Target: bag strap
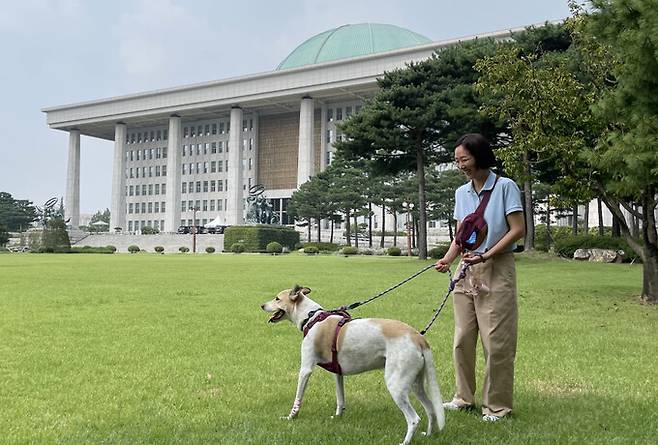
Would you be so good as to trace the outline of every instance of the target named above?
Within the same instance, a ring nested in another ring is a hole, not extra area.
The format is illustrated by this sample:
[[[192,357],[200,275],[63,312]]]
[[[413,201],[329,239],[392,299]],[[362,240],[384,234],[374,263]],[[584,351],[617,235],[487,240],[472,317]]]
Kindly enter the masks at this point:
[[[493,185],[492,188],[483,192],[483,197],[475,212],[474,213],[479,215],[480,217],[484,217],[484,213],[489,201],[494,188],[498,180],[499,176],[497,174]]]

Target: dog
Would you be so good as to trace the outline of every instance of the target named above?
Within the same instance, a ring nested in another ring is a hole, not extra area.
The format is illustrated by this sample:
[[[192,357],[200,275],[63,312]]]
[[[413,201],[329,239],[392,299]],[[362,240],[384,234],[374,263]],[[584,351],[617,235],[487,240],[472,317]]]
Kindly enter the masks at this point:
[[[274,323],[287,319],[305,334],[301,348],[301,362],[295,399],[291,411],[284,419],[292,420],[298,415],[307,383],[316,364],[332,370],[335,374],[337,407],[334,416],[341,416],[345,407],[343,376],[384,368],[385,383],[394,401],[404,415],[407,425],[407,430],[401,445],[408,445],[420,422],[420,418],[410,403],[409,394],[412,390],[421,403],[428,416],[428,425],[424,435],[430,436],[435,422],[440,431],[445,426],[445,415],[430,348],[425,338],[417,331],[403,322],[395,320],[368,318],[350,320],[348,315],[324,311],[320,305],[307,296],[312,292],[308,287],[296,286],[294,288],[281,291],[274,299],[261,305],[262,310],[271,314],[267,322]]]

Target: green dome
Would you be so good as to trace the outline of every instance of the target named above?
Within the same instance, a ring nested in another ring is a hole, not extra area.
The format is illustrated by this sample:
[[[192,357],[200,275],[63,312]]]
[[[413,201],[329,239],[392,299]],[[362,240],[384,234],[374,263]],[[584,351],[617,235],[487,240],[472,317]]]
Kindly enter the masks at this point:
[[[314,36],[304,42],[292,51],[278,66],[276,70],[281,70],[319,63],[372,54],[429,43],[430,39],[409,30],[392,25],[371,23],[362,23],[364,24],[345,25],[324,32]]]

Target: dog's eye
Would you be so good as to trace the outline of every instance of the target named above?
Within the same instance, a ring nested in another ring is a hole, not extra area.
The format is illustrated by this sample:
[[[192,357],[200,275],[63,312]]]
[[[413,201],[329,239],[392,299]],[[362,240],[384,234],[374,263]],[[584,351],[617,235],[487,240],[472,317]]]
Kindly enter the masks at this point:
[[[280,301],[279,297],[277,297],[276,296],[275,301]]]

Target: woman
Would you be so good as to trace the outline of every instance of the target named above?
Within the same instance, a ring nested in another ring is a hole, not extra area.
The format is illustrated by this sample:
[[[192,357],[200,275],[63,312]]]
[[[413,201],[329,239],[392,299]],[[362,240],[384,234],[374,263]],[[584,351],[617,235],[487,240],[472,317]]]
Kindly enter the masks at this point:
[[[485,369],[483,388],[482,421],[496,421],[511,413],[513,393],[514,367],[517,339],[517,302],[515,266],[512,252],[516,241],[524,236],[525,231],[519,187],[510,179],[498,176],[490,170],[496,161],[489,142],[481,134],[466,134],[458,139],[455,145],[455,163],[469,181],[456,190],[454,218],[460,223],[465,217],[475,211],[485,190],[491,190],[491,196],[483,216],[487,224],[487,235],[481,245],[472,251],[463,251],[454,240],[445,256],[436,263],[436,270],[446,272],[457,256],[461,254],[462,265],[470,264],[466,277],[458,282],[454,291],[455,332],[454,337],[454,360],[456,383],[456,390],[452,401],[445,403],[444,407],[449,410],[472,409],[475,404],[474,395],[476,387],[475,370],[477,337],[479,332],[484,349]]]

